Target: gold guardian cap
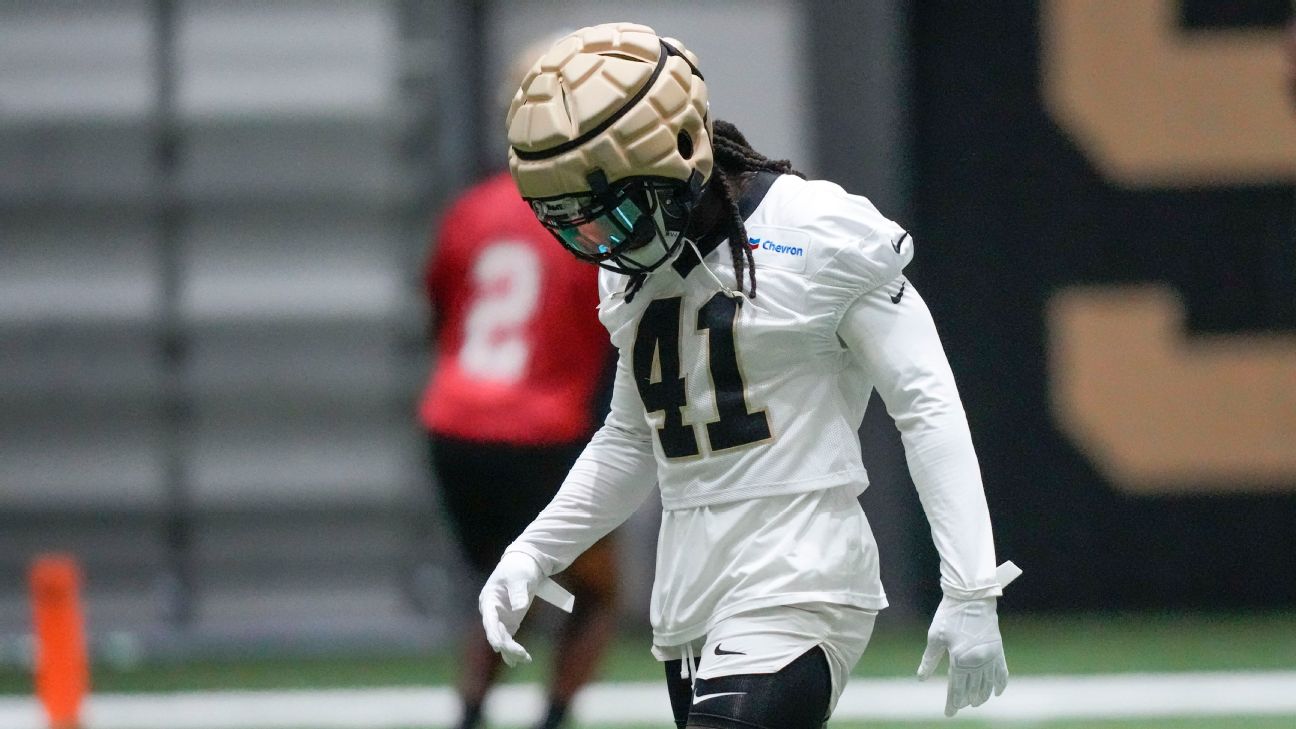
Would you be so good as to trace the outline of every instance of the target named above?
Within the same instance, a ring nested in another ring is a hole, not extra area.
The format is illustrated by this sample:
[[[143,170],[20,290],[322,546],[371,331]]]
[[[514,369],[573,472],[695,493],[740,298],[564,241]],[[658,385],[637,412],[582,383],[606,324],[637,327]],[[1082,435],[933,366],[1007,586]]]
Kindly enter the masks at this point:
[[[714,162],[706,85],[694,56],[676,40],[659,37],[650,27],[628,23],[616,23],[583,28],[559,40],[532,66],[512,100],[508,114],[509,167],[522,195],[529,201],[542,223],[575,255],[621,273],[645,273],[664,263],[680,247],[688,218],[712,172]]]

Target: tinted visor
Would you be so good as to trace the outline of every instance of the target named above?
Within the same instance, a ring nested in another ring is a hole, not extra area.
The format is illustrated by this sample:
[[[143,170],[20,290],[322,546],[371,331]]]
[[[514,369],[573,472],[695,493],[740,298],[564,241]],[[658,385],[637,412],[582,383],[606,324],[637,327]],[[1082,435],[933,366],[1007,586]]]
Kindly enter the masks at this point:
[[[679,232],[687,222],[687,187],[676,180],[638,177],[620,181],[600,194],[569,195],[551,198],[529,200],[540,222],[553,233],[565,247],[579,257],[591,261],[603,261],[635,249],[668,232]]]
[[[615,207],[591,219],[549,228],[557,235],[564,246],[582,256],[592,258],[604,258],[623,248],[631,249],[645,242],[656,228],[640,224],[638,229],[643,240],[635,239],[636,224],[642,218],[651,215],[633,200],[628,197]]]

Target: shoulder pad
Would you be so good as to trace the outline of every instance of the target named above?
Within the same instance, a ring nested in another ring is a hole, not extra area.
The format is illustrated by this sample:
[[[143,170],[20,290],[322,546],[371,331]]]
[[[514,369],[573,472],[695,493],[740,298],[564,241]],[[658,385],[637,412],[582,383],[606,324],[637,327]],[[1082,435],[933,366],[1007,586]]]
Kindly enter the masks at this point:
[[[809,234],[820,254],[816,256],[809,273],[817,279],[863,293],[894,280],[912,259],[914,253],[912,237],[897,223],[883,216],[867,198],[849,193],[835,183],[814,180],[803,182],[789,201],[788,212],[795,226]]]

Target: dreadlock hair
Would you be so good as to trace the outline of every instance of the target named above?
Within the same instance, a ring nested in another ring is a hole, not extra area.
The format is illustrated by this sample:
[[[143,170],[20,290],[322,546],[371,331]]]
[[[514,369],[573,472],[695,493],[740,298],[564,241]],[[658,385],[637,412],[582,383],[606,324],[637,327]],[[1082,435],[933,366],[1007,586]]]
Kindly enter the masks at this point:
[[[712,140],[716,164],[712,173],[719,184],[716,188],[722,204],[728,214],[728,238],[737,284],[742,290],[744,271],[748,277],[747,297],[754,299],[756,291],[755,265],[743,219],[737,201],[737,187],[741,175],[764,171],[780,174],[790,174],[805,178],[804,174],[794,169],[789,160],[771,160],[753,149],[744,134],[732,123],[717,119],[714,123]]]

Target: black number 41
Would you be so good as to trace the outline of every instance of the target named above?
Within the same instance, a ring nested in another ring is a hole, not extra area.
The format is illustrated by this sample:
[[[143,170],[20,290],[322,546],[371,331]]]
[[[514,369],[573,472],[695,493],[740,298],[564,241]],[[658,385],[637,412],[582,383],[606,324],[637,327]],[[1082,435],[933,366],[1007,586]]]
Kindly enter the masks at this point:
[[[647,412],[664,411],[664,422],[657,432],[663,452],[668,459],[695,456],[700,453],[693,425],[684,425],[681,408],[687,405],[686,379],[681,375],[680,340],[682,298],[673,297],[653,300],[645,310],[639,325],[633,349],[633,369],[636,384]],[[718,293],[697,311],[696,330],[708,332],[709,367],[719,418],[705,425],[711,452],[742,446],[769,439],[771,434],[765,409],[749,413],[734,343],[734,325],[738,304],[726,295]]]

